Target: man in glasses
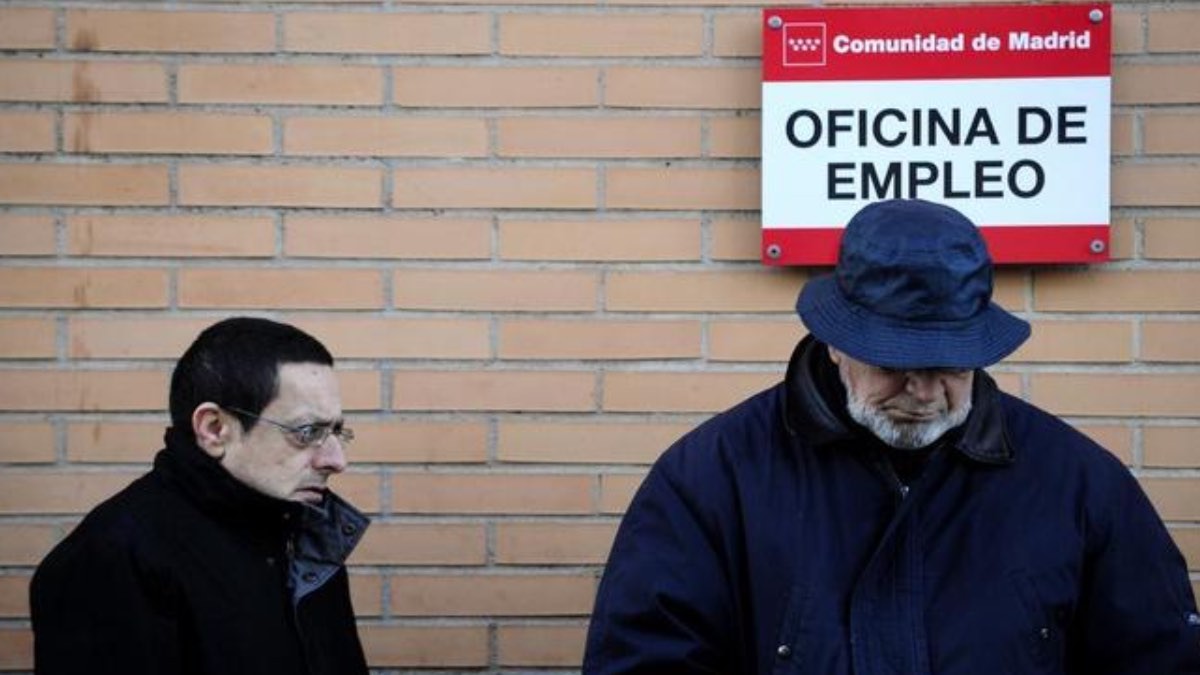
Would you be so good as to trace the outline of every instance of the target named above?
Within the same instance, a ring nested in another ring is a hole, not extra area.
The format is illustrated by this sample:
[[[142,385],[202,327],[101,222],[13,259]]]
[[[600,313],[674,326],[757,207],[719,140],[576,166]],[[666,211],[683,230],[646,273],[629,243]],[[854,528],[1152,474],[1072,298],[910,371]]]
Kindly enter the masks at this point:
[[[343,675],[368,672],[351,605],[345,561],[369,524],[366,517],[329,490],[328,479],[346,468],[346,445],[354,435],[344,424],[332,356],[317,339],[291,326],[257,318],[231,318],[205,329],[176,364],[170,388],[171,424],[152,471],[92,511],[41,563],[30,587],[37,674],[105,673],[170,675],[174,673]]]

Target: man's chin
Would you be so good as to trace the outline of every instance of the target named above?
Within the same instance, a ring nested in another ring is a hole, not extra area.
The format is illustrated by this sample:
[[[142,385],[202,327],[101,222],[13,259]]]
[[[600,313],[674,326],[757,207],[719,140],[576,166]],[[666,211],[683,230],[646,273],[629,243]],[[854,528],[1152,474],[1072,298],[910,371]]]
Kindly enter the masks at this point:
[[[327,491],[325,488],[314,488],[301,488],[292,493],[291,500],[311,504],[318,505],[322,503],[325,499]]]

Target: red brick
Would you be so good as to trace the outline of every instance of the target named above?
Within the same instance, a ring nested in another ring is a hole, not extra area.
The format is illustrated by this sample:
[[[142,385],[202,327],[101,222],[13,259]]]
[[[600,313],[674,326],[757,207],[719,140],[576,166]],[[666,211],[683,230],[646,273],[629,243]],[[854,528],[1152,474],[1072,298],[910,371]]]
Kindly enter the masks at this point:
[[[182,204],[200,206],[239,205],[243,206],[352,207],[379,208],[382,201],[382,175],[379,169],[369,168],[329,166],[237,166],[192,165],[179,167],[179,199]]]
[[[0,213],[0,256],[43,256],[55,254],[57,246],[54,220],[50,216],[8,214]]]
[[[56,456],[55,430],[50,424],[42,422],[31,422],[5,421],[0,424],[0,463],[20,463],[53,462]]]
[[[382,286],[379,273],[373,270],[349,269],[254,269],[232,268],[190,268],[179,271],[178,306],[189,308],[247,308],[378,309],[383,303]]]
[[[8,565],[31,566],[35,565],[49,552],[59,539],[58,526],[46,524],[33,524],[4,521],[0,521],[0,564]],[[4,649],[0,649],[1,655]]]
[[[1110,312],[1129,311],[1133,312],[1184,311],[1200,309],[1200,296],[1193,291],[1200,286],[1200,273],[1188,271],[1167,271],[1147,270],[1106,271],[1100,270],[1072,271],[1053,270],[1035,273],[1035,308],[1040,311],[1091,312]]]
[[[157,359],[177,359],[204,328],[213,323],[212,319],[170,317],[162,316],[121,316],[117,317],[69,317],[68,322],[68,355],[74,359],[104,358],[109,359],[150,358]]]
[[[343,409],[348,412],[355,411],[374,411],[381,408],[382,394],[381,374],[377,368],[368,364],[365,369],[351,369],[347,367],[339,367],[336,372],[340,387]]]
[[[605,562],[618,525],[613,522],[584,522],[564,521],[560,522],[501,522],[496,525],[496,558],[498,563],[516,565],[556,565],[601,564]]]
[[[598,278],[594,272],[561,271],[404,269],[393,274],[393,301],[396,307],[406,309],[502,311],[590,311],[595,309]]]
[[[1200,206],[1200,191],[1195,190],[1195,186],[1200,180],[1200,167],[1190,163],[1172,163],[1144,164],[1123,164],[1114,166],[1112,170],[1112,206]]]
[[[86,472],[59,470],[55,471],[6,471],[0,478],[0,514],[82,514],[123,488],[142,473],[125,471]]]
[[[712,321],[709,328],[709,358],[715,361],[754,361],[784,363],[789,359],[797,343],[806,333],[802,323],[794,316],[780,321]]]
[[[1034,403],[1059,415],[1156,417],[1165,416],[1191,417],[1200,416],[1200,378],[1185,373],[1169,372],[1158,374],[1035,373],[1031,377]]]
[[[1190,469],[1200,468],[1200,426],[1148,426],[1143,429],[1142,435],[1144,465],[1154,467],[1186,468]]]
[[[595,587],[590,575],[511,574],[507,575],[423,575],[393,576],[391,580],[391,606],[394,614],[400,616],[478,616],[497,615],[520,616],[579,616],[589,613]]]
[[[392,406],[394,410],[421,411],[454,410],[558,411],[590,411],[594,409],[594,375],[590,372],[575,372],[474,370],[466,371],[405,371],[393,373]]]
[[[288,215],[285,222],[284,251],[290,257],[428,259],[487,259],[491,252],[491,223],[485,219],[421,218],[390,216],[326,216]]]
[[[1200,153],[1200,141],[1194,132],[1200,122],[1200,116],[1194,111],[1180,112],[1151,110],[1143,113],[1144,145],[1146,154],[1189,155]]]
[[[1163,10],[1148,10],[1148,52],[1177,52],[1194,53],[1200,50],[1200,44],[1197,43],[1196,36],[1200,34],[1200,12],[1193,8],[1183,7],[1170,7]]]
[[[350,559],[351,565],[483,565],[486,561],[486,531],[482,524],[436,523],[402,523],[374,522],[366,532],[362,541]]]
[[[485,120],[477,118],[397,118],[373,117],[295,117],[287,119],[284,124],[283,146],[285,154],[307,156],[418,157],[482,157],[488,154],[488,134]]]
[[[610,106],[646,108],[737,109],[758,109],[761,105],[761,74],[758,68],[726,67],[615,67],[606,69],[605,104]]]
[[[709,122],[710,156],[720,158],[757,158],[761,150],[761,119],[756,117],[711,118]]]
[[[567,168],[551,169],[528,167],[481,168],[438,167],[434,168],[403,168],[395,170],[392,206],[398,208],[492,208],[589,209],[596,206],[596,172],[591,169]]]
[[[12,359],[29,358],[52,358],[57,354],[55,321],[50,318],[0,317],[0,358]]]
[[[503,321],[500,326],[499,339],[499,356],[503,359],[533,359],[537,360],[580,359],[669,359],[696,358],[701,355],[700,326],[695,322],[602,321],[517,319]]]
[[[159,308],[167,306],[167,277],[164,270],[149,268],[77,268],[55,267],[10,267],[0,269],[0,306],[6,307],[119,308]]]
[[[690,423],[628,422],[559,422],[501,421],[498,429],[497,458],[505,462],[570,463],[592,464],[603,463],[648,465],[653,462],[663,451],[695,425]]]
[[[1125,8],[1117,7],[1113,13],[1112,42],[1112,49],[1114,54],[1122,54],[1141,53],[1145,51],[1145,47],[1142,11],[1121,11]]]
[[[611,13],[591,14],[549,15],[543,14],[503,14],[499,16],[499,50],[501,54],[514,56],[589,57],[643,56],[648,57],[683,56],[700,56],[703,47],[704,29],[702,16],[674,14],[667,16],[615,14]]]
[[[603,514],[621,514],[626,510],[635,493],[644,480],[645,473],[638,473],[634,474],[608,474],[600,476],[601,496],[600,510]]]
[[[42,112],[2,112],[0,116],[0,152],[53,152],[55,148],[54,119],[53,114]],[[4,10],[0,10],[0,25],[2,25]]]
[[[148,469],[156,452],[164,446],[164,431],[168,423],[164,416],[162,420],[130,422],[113,420],[71,423],[68,427],[67,440],[67,457],[70,462],[79,463],[100,462],[109,463],[120,462],[145,464]]]
[[[72,255],[126,257],[271,257],[275,251],[275,226],[271,218],[263,216],[202,216],[163,214],[148,215],[125,214],[73,216],[67,219],[68,250]]]
[[[613,412],[718,412],[782,380],[783,370],[777,373],[663,372],[608,372],[604,374],[603,410]]]
[[[1129,361],[1133,354],[1133,327],[1128,321],[1069,320],[1048,321],[1034,321],[1031,338],[1006,360],[1010,362],[1099,362],[1120,363]]]
[[[0,618],[22,618],[29,615],[29,586],[32,575],[28,574],[6,574],[0,576]]]
[[[1177,321],[1153,321],[1145,320],[1142,325],[1142,358],[1148,361],[1186,363],[1200,362],[1200,323]]]
[[[1168,521],[1184,520],[1189,521],[1200,520],[1200,501],[1197,497],[1200,493],[1200,481],[1194,478],[1148,478],[1142,477],[1140,482],[1163,520]]]
[[[0,389],[0,410],[27,411],[156,411],[164,409],[169,373],[157,370],[15,370],[2,373],[6,386]]]
[[[359,12],[291,12],[284,15],[284,49],[293,52],[399,54],[483,55],[491,52],[491,20],[486,13],[448,13],[442,14]]]
[[[12,50],[25,49],[53,49],[55,45],[55,11],[50,8],[34,8],[0,8],[0,49]]]
[[[344,317],[297,315],[291,322],[320,339],[337,358],[428,358],[451,359],[484,359],[490,356],[489,323],[483,319],[463,319],[453,318],[439,319]]]
[[[759,271],[665,272],[612,272],[608,277],[605,306],[608,311],[649,312],[756,312],[768,311],[791,312],[803,278],[793,271],[781,272],[764,270]]]
[[[1200,100],[1195,93],[1200,85],[1200,66],[1190,63],[1157,62],[1153,63],[1118,63],[1113,68],[1112,103],[1116,105],[1161,104],[1183,104],[1196,103]]]
[[[132,206],[166,205],[168,201],[168,174],[166,166],[132,165],[55,164],[0,164],[0,203],[17,204]]]
[[[78,61],[11,60],[0,62],[0,100],[33,102],[166,103],[168,99],[166,71],[162,65],[154,63],[117,61]]]
[[[366,616],[379,616],[383,614],[383,579],[377,574],[351,573],[349,576],[351,601],[355,615],[360,618]]]
[[[701,126],[699,118],[593,117],[523,117],[503,118],[497,121],[498,137],[497,153],[504,157],[605,158],[672,157],[698,157],[701,150]]]
[[[391,512],[401,514],[586,514],[592,512],[594,477],[587,475],[536,475],[477,473],[395,473],[390,476]]]
[[[724,217],[714,219],[712,226],[712,255],[715,260],[756,261],[761,260],[762,250],[762,232],[760,220],[754,219]]]
[[[701,248],[701,230],[698,220],[679,219],[675,220],[515,220],[500,220],[500,257],[508,260],[581,261],[629,261],[638,262],[684,260],[699,260]]]
[[[760,175],[757,169],[735,168],[614,168],[608,169],[605,203],[609,208],[629,209],[676,210],[712,209],[717,210],[750,210],[759,208],[760,192]]]
[[[471,668],[485,667],[489,662],[489,647],[488,628],[484,626],[406,626],[361,625],[359,631],[369,665],[374,668],[386,667]]]
[[[1200,259],[1200,219],[1188,218],[1147,218],[1144,222],[1144,256],[1153,259],[1184,260]]]
[[[761,11],[748,14],[720,14],[715,16],[713,22],[714,27],[713,52],[715,56],[726,57],[760,57],[762,53],[762,18]]]
[[[166,11],[117,11],[73,10],[67,12],[67,35],[70,48],[77,51],[218,52],[264,53],[274,51],[274,16],[265,12],[190,12],[173,8]]]
[[[383,71],[379,67],[354,65],[242,64],[208,64],[192,63],[180,66],[178,78],[179,99],[181,103],[213,103],[299,105],[380,105],[383,101]]]
[[[350,420],[358,436],[352,451],[353,460],[360,462],[431,464],[462,463],[481,463],[487,460],[488,431],[483,422],[460,421],[444,422],[439,421],[387,420]]]
[[[19,670],[28,671],[33,669],[33,634],[31,629],[26,627],[7,627],[0,627],[0,670]]]
[[[501,626],[497,629],[498,661],[503,666],[554,667],[577,667],[582,661],[587,631],[586,625],[549,626]]]
[[[593,68],[489,67],[462,67],[420,66],[393,68],[394,90],[393,103],[401,106],[450,108],[459,107],[574,107],[593,106],[599,103],[599,71]]]
[[[1133,115],[1128,113],[1114,113],[1112,117],[1110,134],[1111,144],[1111,152],[1113,157],[1128,157],[1136,154],[1136,132],[1137,128],[1136,121]]]
[[[104,113],[69,113],[64,116],[64,144],[68,151],[78,153],[198,154],[231,154],[260,155],[272,153],[273,148],[271,119],[264,115],[241,115],[206,113],[147,113],[108,112]]]

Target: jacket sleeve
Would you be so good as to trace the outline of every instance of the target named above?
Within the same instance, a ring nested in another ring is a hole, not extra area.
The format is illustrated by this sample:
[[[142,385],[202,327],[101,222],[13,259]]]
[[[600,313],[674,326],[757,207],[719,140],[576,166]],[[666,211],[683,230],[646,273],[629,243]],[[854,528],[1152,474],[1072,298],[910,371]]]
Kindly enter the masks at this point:
[[[86,542],[68,538],[39,567],[31,584],[30,601],[34,638],[34,662],[36,675],[171,675],[182,672],[175,622],[169,609],[171,595],[166,586],[141,564],[135,552],[113,540],[102,540],[98,537]]]
[[[663,469],[661,459],[638,490],[619,528],[601,582],[589,630],[583,667],[584,675],[700,673],[735,673],[733,592],[716,523],[704,515],[696,495],[687,495]],[[715,484],[703,503],[710,514],[721,500]]]
[[[1077,618],[1080,629],[1072,652],[1080,666],[1070,672],[1121,675],[1200,674],[1200,623],[1185,561],[1142,489],[1122,466],[1116,479],[1106,485],[1106,516],[1094,524]]]

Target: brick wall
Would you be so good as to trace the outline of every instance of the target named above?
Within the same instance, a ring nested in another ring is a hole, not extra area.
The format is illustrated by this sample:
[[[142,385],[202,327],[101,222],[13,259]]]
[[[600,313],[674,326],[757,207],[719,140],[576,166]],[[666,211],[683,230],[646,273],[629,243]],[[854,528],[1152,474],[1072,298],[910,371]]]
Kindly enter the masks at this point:
[[[160,440],[170,365],[201,327],[231,313],[256,313],[291,321],[319,335],[339,357],[345,403],[360,437],[338,488],[377,517],[352,563],[353,590],[371,663],[379,669],[575,670],[597,577],[620,514],[650,462],[671,440],[706,416],[775,381],[801,329],[790,308],[809,271],[764,269],[758,258],[759,7],[734,0],[459,2],[133,3],[0,1],[0,670],[28,670],[32,661],[25,595],[34,564],[90,507],[144,471]],[[999,274],[998,299],[1034,323],[1035,338],[995,371],[1003,387],[1065,416],[1128,461],[1158,505],[1200,580],[1200,1],[1116,2],[1113,92],[1113,262],[1089,268],[1007,268]]]

